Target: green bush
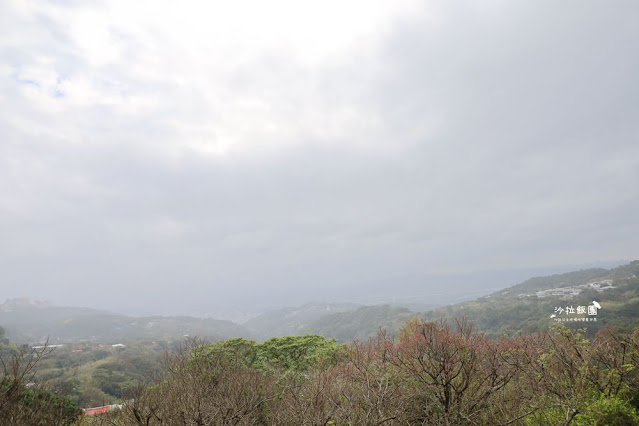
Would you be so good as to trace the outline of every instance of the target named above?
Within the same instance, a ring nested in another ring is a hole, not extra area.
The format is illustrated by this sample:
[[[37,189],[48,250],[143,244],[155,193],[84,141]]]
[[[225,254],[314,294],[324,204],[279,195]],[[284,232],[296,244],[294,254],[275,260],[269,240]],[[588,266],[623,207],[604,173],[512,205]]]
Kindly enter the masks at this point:
[[[639,425],[639,415],[636,410],[629,402],[617,397],[608,397],[602,396],[596,400],[582,413],[576,416],[575,421],[575,425],[582,426],[624,426]]]

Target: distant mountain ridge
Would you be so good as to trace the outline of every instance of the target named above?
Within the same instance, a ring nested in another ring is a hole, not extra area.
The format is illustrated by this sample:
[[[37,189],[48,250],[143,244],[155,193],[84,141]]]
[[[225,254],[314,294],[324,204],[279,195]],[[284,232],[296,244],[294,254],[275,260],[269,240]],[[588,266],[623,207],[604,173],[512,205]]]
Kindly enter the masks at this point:
[[[146,317],[132,317],[89,308],[51,306],[47,303],[26,298],[8,300],[0,306],[0,324],[6,331],[11,340],[24,343],[42,342],[47,340],[52,344],[84,341],[91,342],[111,342],[129,339],[171,339],[182,338],[186,335],[199,336],[213,340],[239,336],[252,337],[251,333],[244,327],[229,321],[181,316],[177,317],[152,316]]]
[[[8,300],[0,306],[0,325],[7,329],[7,334],[13,341],[40,342],[49,338],[51,343],[80,341],[111,342],[126,339],[173,339],[196,335],[212,340],[234,337],[245,337],[261,339],[277,336],[315,333],[345,341],[364,339],[374,334],[380,327],[396,332],[409,317],[418,316],[430,319],[466,317],[489,335],[513,335],[546,329],[554,324],[550,316],[555,308],[571,305],[584,306],[596,300],[603,308],[596,324],[587,324],[590,334],[605,326],[630,327],[639,325],[639,260],[610,269],[592,268],[531,279],[473,300],[426,311],[411,310],[402,306],[383,304],[365,306],[352,303],[310,303],[295,307],[278,309],[261,314],[239,325],[230,321],[184,316],[166,317],[162,316],[133,317],[87,308],[57,307],[36,299],[21,298]],[[570,286],[582,286],[579,292],[559,296],[537,297],[539,291]],[[605,291],[582,285],[603,280],[610,282]]]
[[[465,317],[490,335],[506,334],[513,335],[524,332],[531,332],[545,329],[553,325],[551,315],[555,307],[568,303],[587,305],[597,299],[604,305],[600,320],[595,324],[587,324],[592,334],[605,325],[625,327],[631,327],[639,321],[639,260],[610,269],[592,268],[541,277],[533,277],[521,283],[473,300],[426,311],[413,311],[400,306],[383,305],[362,306],[331,312],[327,311],[313,320],[302,323],[289,320],[284,313],[293,312],[299,308],[279,311],[281,315],[270,318],[278,325],[269,329],[280,334],[284,329],[292,334],[315,333],[345,341],[364,339],[375,334],[380,327],[392,332],[397,331],[409,317],[423,317],[434,320],[441,318],[452,320],[457,317]],[[602,280],[612,280],[616,287],[600,293],[592,288],[584,290],[572,300],[566,300],[555,297],[537,298],[535,292],[557,287],[574,286]],[[244,324],[262,323],[266,331],[274,324],[264,321],[275,313],[268,313]]]
[[[18,298],[8,299],[0,306],[0,310],[7,312],[9,312],[14,309],[22,307],[35,307],[44,308],[52,306],[48,301],[27,297],[20,297]]]

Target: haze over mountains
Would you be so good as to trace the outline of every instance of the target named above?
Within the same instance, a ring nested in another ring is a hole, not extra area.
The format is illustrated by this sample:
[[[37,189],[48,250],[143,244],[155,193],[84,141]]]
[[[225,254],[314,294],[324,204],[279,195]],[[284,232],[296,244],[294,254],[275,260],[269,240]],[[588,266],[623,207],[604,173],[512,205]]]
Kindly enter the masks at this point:
[[[378,304],[395,304],[417,311],[422,311],[439,306],[473,299],[510,286],[534,276],[542,276],[594,267],[609,268],[628,262],[621,260],[606,262],[595,262],[583,265],[568,265],[494,271],[483,271],[461,274],[380,277],[374,280],[351,284],[339,289],[328,286],[322,292],[316,288],[307,288],[301,281],[297,293],[275,292],[271,296],[260,297],[248,292],[244,298],[232,297],[226,292],[213,292],[197,294],[185,293],[172,299],[157,297],[151,299],[135,297],[125,294],[119,299],[97,297],[80,306],[132,316],[188,316],[227,320],[241,323],[267,311],[312,303],[373,305]],[[34,300],[44,299],[57,306],[74,306],[75,296],[58,293],[53,298],[37,295],[20,295],[8,298],[27,297]],[[14,289],[13,294],[20,290]]]
[[[160,1],[133,5],[116,0],[46,2],[10,0],[0,3],[0,265],[3,297],[40,297],[58,305],[84,306],[135,315],[191,314],[244,320],[266,309],[321,302],[443,304],[477,296],[549,271],[547,265],[573,265],[637,257],[639,182],[639,64],[636,2],[457,2],[405,0],[299,2],[242,0],[238,2]]]
[[[552,308],[569,301],[590,303],[593,297],[606,306],[605,314],[593,330],[608,325],[628,326],[639,320],[633,304],[639,304],[639,260],[610,269],[593,268],[529,279],[521,283],[459,304],[442,307],[421,305],[414,300],[412,304],[390,303],[371,305],[318,302],[266,311],[245,321],[237,322],[191,316],[129,316],[86,308],[57,307],[41,301],[25,298],[8,300],[0,306],[0,323],[6,330],[9,337],[17,341],[40,342],[49,339],[51,343],[66,343],[83,341],[109,343],[125,340],[179,340],[186,336],[198,336],[211,340],[239,337],[262,339],[277,336],[316,333],[343,341],[365,338],[375,333],[380,327],[392,331],[399,329],[412,316],[424,316],[432,319],[443,318],[467,317],[485,331],[493,333],[516,333],[522,331],[530,332],[547,328],[552,324],[549,320]],[[584,285],[605,280],[611,288],[600,292],[588,289],[575,296],[537,296],[540,291],[557,287]]]

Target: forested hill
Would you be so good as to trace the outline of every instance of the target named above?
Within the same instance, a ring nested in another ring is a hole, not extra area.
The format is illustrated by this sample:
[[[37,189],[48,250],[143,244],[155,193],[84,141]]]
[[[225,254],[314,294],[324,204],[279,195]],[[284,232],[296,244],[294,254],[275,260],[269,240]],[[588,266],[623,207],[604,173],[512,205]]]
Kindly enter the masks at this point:
[[[348,303],[309,303],[304,305],[295,307],[290,307],[269,311],[255,317],[243,323],[243,326],[253,333],[258,339],[266,339],[279,336],[304,334],[310,331],[311,325],[325,317],[332,314],[352,311],[358,308],[359,305]]]
[[[110,342],[122,340],[145,339],[153,340],[183,338],[184,335],[198,336],[213,340],[239,336],[251,338],[252,334],[248,330],[240,325],[228,321],[190,317],[132,317],[93,309],[70,307],[58,307],[28,299],[12,299],[0,305],[0,323],[5,329],[11,340],[18,342],[41,342],[48,339],[49,343],[65,343],[86,341],[91,342]]]
[[[407,320],[417,315],[405,307],[387,305],[362,306],[354,311],[337,313],[320,318],[310,324],[307,329],[309,332],[337,339],[338,341],[345,342],[356,340],[363,340],[376,334],[379,329],[397,330],[405,324]]]
[[[605,326],[611,326],[623,329],[630,329],[639,325],[639,261],[634,261],[626,265],[611,269],[590,269],[544,277],[533,278],[519,284],[475,300],[427,312],[423,315],[428,319],[464,317],[469,319],[481,329],[491,335],[514,335],[547,329],[558,320],[566,319],[565,325],[575,328],[586,328],[588,334],[593,334]],[[588,316],[567,313],[567,308],[591,305],[595,300],[601,307],[597,314],[597,321],[588,322],[572,321],[571,318]]]

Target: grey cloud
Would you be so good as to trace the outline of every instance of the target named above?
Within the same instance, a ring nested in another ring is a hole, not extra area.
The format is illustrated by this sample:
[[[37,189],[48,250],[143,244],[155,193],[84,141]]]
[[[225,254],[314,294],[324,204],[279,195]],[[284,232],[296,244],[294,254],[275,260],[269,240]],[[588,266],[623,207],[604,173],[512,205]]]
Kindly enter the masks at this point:
[[[73,105],[51,111],[35,103],[15,81],[3,82],[1,105],[6,115],[0,119],[0,191],[1,263],[11,295],[30,293],[86,305],[105,287],[114,291],[102,300],[132,309],[151,303],[166,309],[172,300],[183,309],[194,301],[287,303],[319,298],[358,297],[370,285],[380,289],[403,277],[413,285],[428,274],[577,263],[635,257],[637,228],[639,160],[637,109],[635,5],[570,2],[497,3],[491,9],[474,3],[457,6],[433,1],[431,9],[397,22],[381,43],[311,68],[294,60],[284,48],[263,53],[220,74],[225,84],[215,93],[203,92],[197,82],[181,83],[136,71],[136,55],[163,65],[171,59],[129,34],[122,41],[124,61],[96,67],[75,51],[56,22],[45,24],[57,37],[50,43],[36,36],[27,54],[14,47],[2,47],[2,62],[16,73],[48,56],[54,58],[51,68],[63,79],[86,78],[115,101]],[[183,144],[193,136],[213,144],[228,121],[238,120],[252,145],[223,155],[205,155]],[[270,119],[287,127],[267,132]],[[260,105],[236,105],[242,99],[255,99]],[[130,292],[130,301],[118,302],[120,293]],[[150,101],[135,107],[137,98]]]

